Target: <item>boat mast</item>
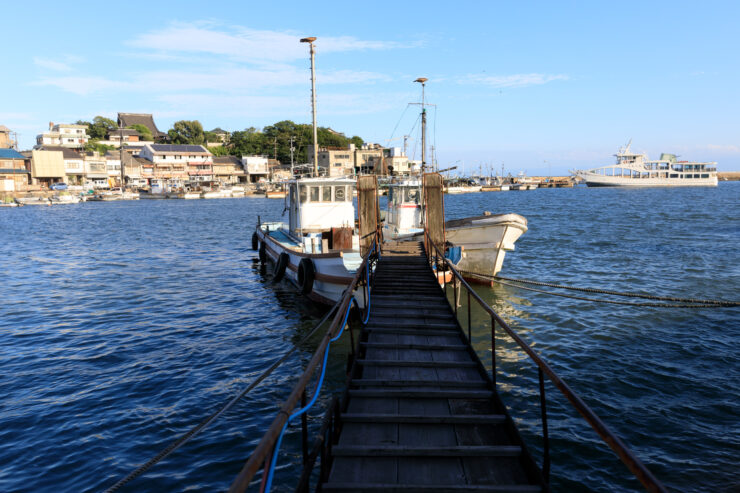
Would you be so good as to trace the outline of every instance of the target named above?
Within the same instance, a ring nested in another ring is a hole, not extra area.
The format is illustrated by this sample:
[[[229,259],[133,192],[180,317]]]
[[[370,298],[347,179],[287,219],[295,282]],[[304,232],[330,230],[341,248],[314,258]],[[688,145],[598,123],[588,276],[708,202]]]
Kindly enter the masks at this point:
[[[313,43],[317,38],[315,37],[307,37],[300,40],[303,43],[309,43],[310,47],[311,67],[312,100],[312,112],[313,144],[313,173],[315,177],[319,177],[318,162],[317,121],[316,116],[316,99],[315,76],[315,51]]]
[[[421,115],[422,127],[421,144],[422,148],[421,152],[422,162],[422,168],[421,166],[422,175],[425,171],[426,163],[426,120],[425,97],[425,82],[429,79],[421,77],[423,78],[417,78],[414,82],[420,83],[422,86],[422,103],[421,101],[422,110]]]

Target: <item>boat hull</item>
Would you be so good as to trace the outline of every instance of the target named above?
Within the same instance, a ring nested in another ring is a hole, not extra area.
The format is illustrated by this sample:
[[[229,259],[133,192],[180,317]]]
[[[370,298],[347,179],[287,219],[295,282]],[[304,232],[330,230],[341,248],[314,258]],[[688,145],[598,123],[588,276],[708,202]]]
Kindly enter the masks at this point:
[[[506,252],[515,250],[515,244],[519,237],[527,231],[527,221],[524,217],[517,214],[502,214],[498,215],[480,216],[448,221],[445,224],[446,240],[454,246],[463,246],[463,257],[457,264],[457,268],[467,280],[478,283],[491,284],[490,277],[496,275],[501,271]],[[395,238],[396,241],[408,240],[413,241],[420,241],[424,233]]]
[[[302,259],[307,258],[314,262],[315,274],[312,290],[307,296],[314,301],[324,304],[332,305],[341,298],[345,290],[354,278],[355,270],[348,269],[346,265],[343,252],[333,252],[322,254],[304,253],[287,247],[270,236],[263,227],[258,226],[256,232],[260,244],[264,243],[266,255],[274,265],[281,253],[286,253],[290,260],[285,272],[285,278],[297,287],[298,283],[298,265]],[[364,290],[357,290],[355,294],[360,306],[364,308]]]
[[[578,176],[583,179],[588,187],[628,187],[632,188],[653,187],[673,187],[702,186],[713,187],[718,185],[718,181],[716,176],[708,178],[691,178],[687,179],[673,178],[632,178],[613,176],[579,174]]]

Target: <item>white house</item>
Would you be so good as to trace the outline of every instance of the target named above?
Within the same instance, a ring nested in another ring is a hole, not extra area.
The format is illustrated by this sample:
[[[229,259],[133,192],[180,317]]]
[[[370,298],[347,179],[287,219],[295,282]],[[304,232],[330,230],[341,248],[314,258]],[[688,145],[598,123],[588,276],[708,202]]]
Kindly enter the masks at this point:
[[[60,146],[75,149],[81,149],[88,141],[88,136],[86,133],[87,125],[65,124],[58,124],[50,123],[48,131],[42,134],[37,135],[37,148],[43,146]]]
[[[214,179],[212,154],[204,147],[199,145],[161,144],[148,144],[139,152],[139,157],[147,160],[153,163],[153,178],[163,181],[167,186],[179,188],[186,186],[209,186]]]
[[[241,160],[242,160],[243,167],[247,175],[249,183],[256,183],[262,181],[267,181],[269,178],[269,173],[268,158],[264,156],[242,156]]]

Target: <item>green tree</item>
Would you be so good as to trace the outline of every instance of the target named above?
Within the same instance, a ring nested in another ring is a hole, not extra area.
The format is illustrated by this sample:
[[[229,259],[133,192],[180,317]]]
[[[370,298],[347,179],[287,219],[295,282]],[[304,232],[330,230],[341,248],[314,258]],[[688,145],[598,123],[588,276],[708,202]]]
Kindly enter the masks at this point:
[[[173,128],[167,131],[171,141],[176,144],[186,144],[201,145],[205,143],[205,136],[203,128],[200,122],[196,120],[191,121],[185,120],[174,122]]]
[[[98,141],[89,141],[83,148],[84,151],[98,151],[101,155],[105,154],[109,150],[115,150],[116,147],[99,143]]]
[[[142,140],[147,141],[152,141],[154,140],[153,136],[151,132],[145,125],[141,124],[134,124],[126,128],[137,130],[141,136]]]
[[[228,147],[221,145],[222,146],[209,147],[208,150],[215,156],[225,156],[232,155],[232,149]]]
[[[117,123],[111,119],[100,116],[96,116],[92,122],[77,122],[80,124],[87,124],[88,126],[87,134],[91,140],[100,140],[105,139],[107,134],[111,131],[117,129],[118,127]]]

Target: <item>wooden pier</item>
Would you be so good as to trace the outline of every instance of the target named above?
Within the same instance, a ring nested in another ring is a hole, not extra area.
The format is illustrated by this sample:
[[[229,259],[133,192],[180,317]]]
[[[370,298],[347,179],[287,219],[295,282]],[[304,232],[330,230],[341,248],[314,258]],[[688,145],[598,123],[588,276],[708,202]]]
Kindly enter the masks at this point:
[[[541,473],[524,446],[484,367],[470,346],[428,263],[420,243],[399,243],[384,246],[382,258],[376,267],[369,322],[363,330],[355,368],[339,420],[339,434],[330,450],[331,470],[321,488],[325,491],[381,491],[410,493],[416,491],[547,491]]]

